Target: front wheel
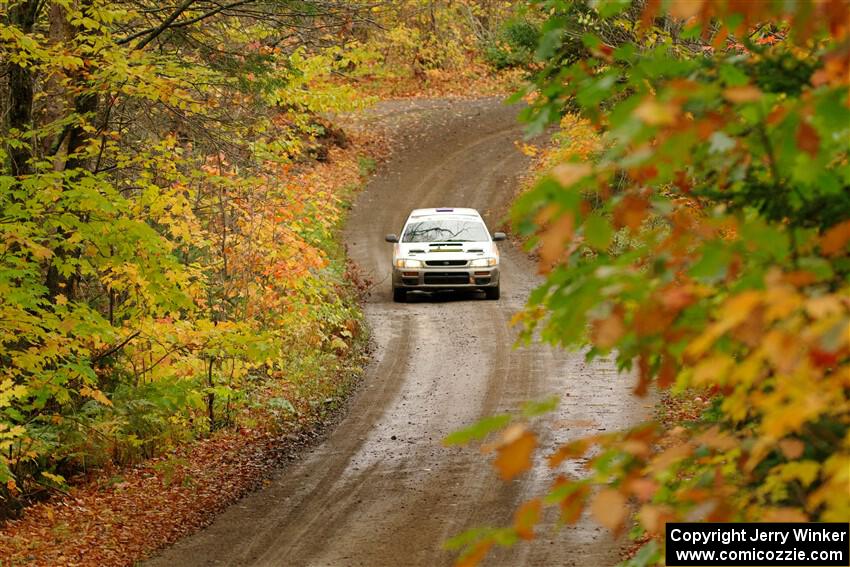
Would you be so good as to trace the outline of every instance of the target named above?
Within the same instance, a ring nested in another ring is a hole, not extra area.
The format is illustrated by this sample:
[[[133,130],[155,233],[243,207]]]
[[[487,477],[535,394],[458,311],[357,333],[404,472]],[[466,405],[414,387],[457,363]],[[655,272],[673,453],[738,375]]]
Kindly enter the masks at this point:
[[[393,287],[393,301],[397,303],[402,303],[406,302],[407,294],[406,289],[398,288]]]
[[[484,288],[486,299],[491,300],[500,300],[500,286],[498,285],[495,287],[490,287]]]

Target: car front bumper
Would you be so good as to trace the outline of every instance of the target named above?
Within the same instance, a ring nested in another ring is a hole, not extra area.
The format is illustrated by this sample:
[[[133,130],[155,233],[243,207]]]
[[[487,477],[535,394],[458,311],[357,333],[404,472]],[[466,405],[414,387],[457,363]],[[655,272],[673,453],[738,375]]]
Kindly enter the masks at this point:
[[[468,267],[457,268],[437,267],[415,268],[393,268],[392,279],[394,288],[410,290],[461,289],[478,289],[499,286],[499,266],[474,268]]]

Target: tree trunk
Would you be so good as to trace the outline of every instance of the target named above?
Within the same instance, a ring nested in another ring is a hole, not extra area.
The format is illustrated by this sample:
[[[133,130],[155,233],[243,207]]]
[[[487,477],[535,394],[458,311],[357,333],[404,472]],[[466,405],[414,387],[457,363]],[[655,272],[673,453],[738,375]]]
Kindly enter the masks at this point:
[[[7,69],[9,89],[8,108],[8,125],[10,129],[16,129],[23,132],[30,129],[32,124],[33,99],[34,95],[34,78],[31,67],[22,67],[15,63],[10,62],[6,64]],[[27,0],[12,5],[8,13],[9,24],[18,28],[25,34],[31,34],[38,14],[40,1],[36,0]],[[8,153],[11,163],[11,171],[14,176],[19,177],[31,173],[30,160],[33,156],[31,147],[8,147]]]
[[[207,396],[207,413],[210,435],[215,431],[215,418],[214,409],[215,395],[212,389],[214,385],[213,373],[214,357],[210,356],[208,370],[208,376],[207,378],[209,390]]]
[[[71,78],[80,93],[73,100],[73,111],[79,118],[79,122],[70,125],[62,132],[54,145],[56,149],[53,158],[55,171],[73,170],[87,167],[86,160],[78,158],[75,154],[88,141],[90,134],[78,123],[96,114],[98,102],[97,94],[85,82],[82,72],[78,72]],[[54,251],[54,260],[48,268],[46,284],[51,302],[61,293],[70,300],[75,298],[79,278],[78,274],[64,275],[59,272],[57,262],[69,256],[80,254],[68,250],[60,245]],[[80,32],[68,21],[65,10],[52,10],[51,15],[51,31],[55,36],[70,39]],[[92,0],[83,0],[83,11],[91,6]]]

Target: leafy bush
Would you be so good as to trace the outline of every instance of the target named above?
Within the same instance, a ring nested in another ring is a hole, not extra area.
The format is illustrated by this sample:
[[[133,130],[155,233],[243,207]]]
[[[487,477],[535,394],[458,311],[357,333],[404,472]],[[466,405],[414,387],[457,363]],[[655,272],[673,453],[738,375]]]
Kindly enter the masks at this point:
[[[496,69],[527,66],[531,63],[539,40],[540,30],[536,25],[526,20],[511,20],[504,23],[496,37],[485,45],[484,50],[485,60]]]

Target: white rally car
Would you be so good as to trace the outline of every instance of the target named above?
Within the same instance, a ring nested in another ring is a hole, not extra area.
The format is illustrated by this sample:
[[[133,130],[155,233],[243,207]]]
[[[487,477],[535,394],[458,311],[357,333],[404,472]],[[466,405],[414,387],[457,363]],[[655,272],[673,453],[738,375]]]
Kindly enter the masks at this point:
[[[388,234],[385,241],[394,243],[392,282],[394,302],[405,302],[408,291],[418,291],[477,289],[483,290],[488,299],[500,299],[499,270],[499,252],[495,242],[507,239],[504,233],[496,232],[491,236],[478,212],[469,208],[435,208],[431,209],[417,209],[411,212],[403,228],[400,239],[396,234]]]

